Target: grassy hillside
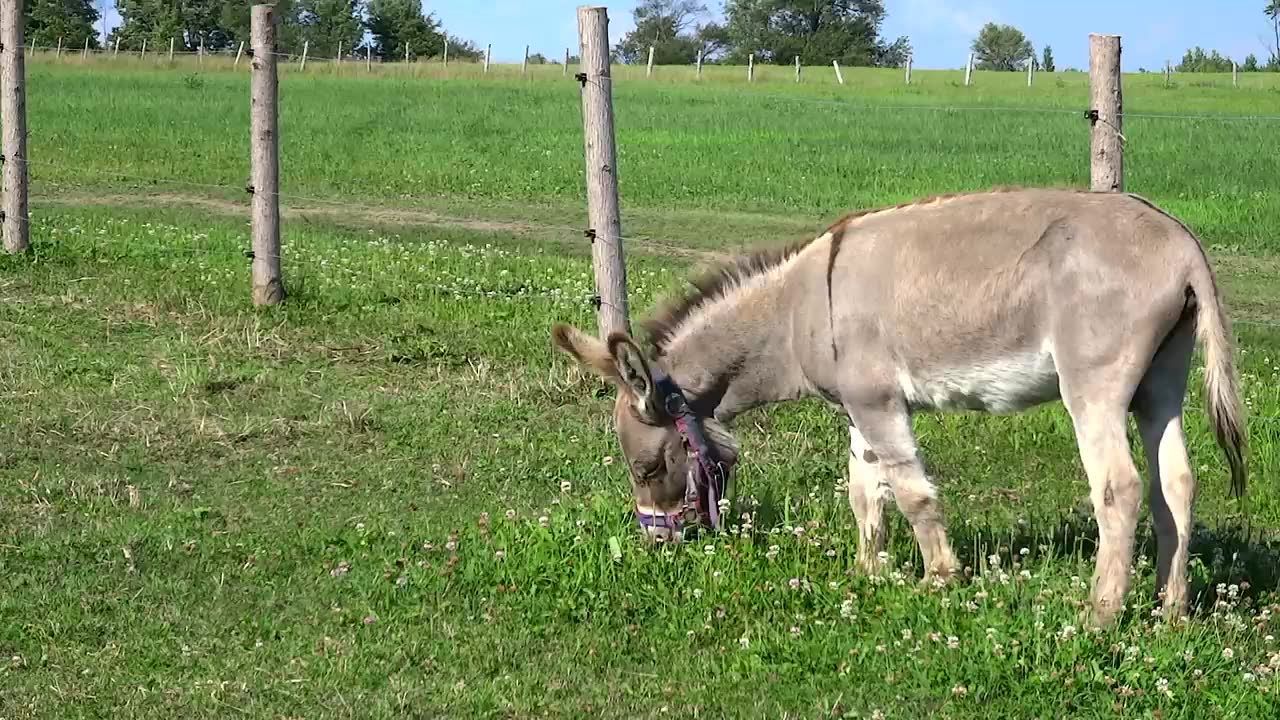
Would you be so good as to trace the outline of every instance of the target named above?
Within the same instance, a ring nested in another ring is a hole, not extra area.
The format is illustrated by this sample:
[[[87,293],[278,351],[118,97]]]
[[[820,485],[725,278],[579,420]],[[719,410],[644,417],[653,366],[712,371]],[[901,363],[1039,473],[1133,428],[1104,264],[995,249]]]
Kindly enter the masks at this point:
[[[920,587],[909,529],[894,511],[887,576],[872,580],[851,570],[857,535],[842,487],[847,439],[838,416],[814,401],[750,413],[735,424],[746,454],[738,483],[751,528],[682,548],[653,551],[636,542],[605,389],[551,351],[548,330],[556,320],[593,328],[589,248],[582,240],[581,144],[576,85],[540,75],[536,80],[285,75],[282,91],[289,303],[267,311],[249,307],[246,214],[247,78],[224,70],[32,66],[30,86],[34,254],[0,258],[0,717],[579,717],[762,716],[845,717],[1266,717],[1276,714],[1280,497],[1271,481],[1280,469],[1280,307],[1274,237],[1280,192],[1261,147],[1274,146],[1276,122],[1133,120],[1128,124],[1130,187],[1176,210],[1206,237],[1236,317],[1244,391],[1251,407],[1252,485],[1247,509],[1228,499],[1226,468],[1207,428],[1196,370],[1186,424],[1201,485],[1192,563],[1197,616],[1183,627],[1150,616],[1154,553],[1144,512],[1133,606],[1116,629],[1094,636],[1080,629],[1095,536],[1069,421],[1058,405],[1016,417],[922,416],[915,423],[970,579],[942,592]],[[1044,78],[1034,91],[986,73],[967,91],[928,74],[909,92],[870,72],[847,72],[847,86],[667,82],[627,78],[617,89],[624,208],[636,316],[713,251],[808,236],[843,209],[992,184],[1084,183],[1088,125],[1075,114],[867,109],[865,105],[992,105],[1077,109],[1083,86]],[[1273,90],[1144,85],[1139,77],[1126,86],[1132,110],[1264,113]]]

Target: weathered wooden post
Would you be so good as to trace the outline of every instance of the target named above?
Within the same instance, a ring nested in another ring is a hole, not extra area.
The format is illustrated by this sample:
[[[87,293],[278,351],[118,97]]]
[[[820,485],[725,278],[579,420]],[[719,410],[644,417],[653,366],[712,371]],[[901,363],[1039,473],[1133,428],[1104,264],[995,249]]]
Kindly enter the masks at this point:
[[[839,84],[843,85],[844,83],[843,77],[837,60],[833,60],[832,62],[835,73]]]
[[[1232,80],[1233,88],[1238,88],[1238,65],[1234,60],[1232,63]]]
[[[649,48],[647,66],[646,77],[650,77],[652,76],[654,60],[655,47],[652,44]]]
[[[800,56],[796,54],[795,59],[795,82],[798,83],[801,81],[801,65]]]
[[[118,58],[120,43],[121,39],[118,35],[114,44],[113,59]]]
[[[90,40],[88,36],[86,36],[82,52],[82,61],[87,60],[88,54],[89,52]]]
[[[1033,87],[1034,76],[1034,72],[1036,61],[1034,54],[1028,58],[1027,73],[1027,87]]]
[[[906,60],[905,69],[905,84],[910,86],[912,72],[913,58],[912,56],[908,56]]]
[[[492,44],[487,44],[484,60],[484,67],[483,72],[487,74],[488,73],[491,61]]]
[[[299,71],[304,73],[309,50],[309,40],[304,40],[304,45],[301,57]]]
[[[169,53],[168,60],[172,64],[174,57],[176,38],[171,38],[169,49]]]
[[[754,78],[754,53],[750,53],[748,59],[747,76],[748,82],[753,82]]]
[[[251,25],[252,66],[251,97],[251,183],[253,192],[252,205],[252,297],[254,305],[277,305],[285,299],[285,290],[281,275],[279,191],[278,83],[276,49],[277,22],[274,5],[259,4],[252,6]]]
[[[619,210],[617,170],[607,8],[595,6],[580,6],[577,12],[579,26],[585,154],[589,224],[587,235],[591,239],[596,291],[598,334],[604,339],[614,332],[630,332],[626,276]]]
[[[1121,80],[1121,49],[1120,36],[1112,35],[1090,34],[1090,117],[1092,126],[1091,139],[1091,189],[1095,191],[1121,192],[1124,188],[1123,175],[1123,111]]]
[[[530,48],[527,44],[525,47],[521,71],[522,75],[526,75],[528,67],[529,59],[529,52]]]
[[[697,56],[696,65],[696,76],[699,81],[702,77],[703,67],[703,50],[699,49]]]
[[[147,43],[147,39],[143,38],[140,54],[140,61],[145,60],[146,47]]]
[[[239,43],[235,59],[233,63],[233,68],[237,68],[241,58],[243,52],[244,46],[244,42],[243,40]]]
[[[970,53],[965,67],[965,71],[964,86],[970,86],[972,74],[974,57],[973,53]]]
[[[4,120],[1,152],[3,156],[3,211],[2,232],[4,249],[10,253],[20,253],[29,250],[27,120],[25,92],[24,19],[23,0],[2,0],[0,7],[0,106],[0,115]]]

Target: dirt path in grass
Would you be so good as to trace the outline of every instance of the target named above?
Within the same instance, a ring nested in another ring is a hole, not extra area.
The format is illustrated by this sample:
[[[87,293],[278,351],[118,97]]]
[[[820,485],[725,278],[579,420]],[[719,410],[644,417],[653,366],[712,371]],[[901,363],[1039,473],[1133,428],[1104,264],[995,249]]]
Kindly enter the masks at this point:
[[[345,227],[366,228],[370,226],[399,228],[430,227],[447,228],[490,233],[510,233],[516,235],[534,235],[545,238],[559,239],[567,245],[590,248],[582,238],[582,230],[534,221],[499,220],[457,216],[410,208],[380,207],[323,200],[282,205],[281,212],[284,220],[319,221]],[[208,196],[166,192],[141,194],[104,194],[72,193],[45,195],[38,202],[67,207],[119,207],[141,209],[174,208],[191,208],[214,214],[247,218],[250,210],[249,203]],[[646,237],[626,237],[628,249],[637,249],[650,254],[685,257],[696,260],[713,260],[727,257],[726,253],[708,249],[691,248]]]

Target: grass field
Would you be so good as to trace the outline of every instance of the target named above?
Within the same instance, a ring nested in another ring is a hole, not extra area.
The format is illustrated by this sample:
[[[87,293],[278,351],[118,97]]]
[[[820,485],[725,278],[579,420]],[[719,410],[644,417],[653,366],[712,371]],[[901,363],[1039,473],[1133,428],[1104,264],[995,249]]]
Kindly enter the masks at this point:
[[[1145,516],[1132,607],[1118,627],[1095,636],[1079,627],[1095,536],[1069,422],[1058,405],[1016,417],[920,416],[915,423],[971,580],[939,592],[922,588],[908,527],[891,512],[892,556],[883,579],[852,571],[857,532],[841,488],[847,439],[838,416],[812,401],[750,413],[735,424],[746,453],[738,482],[750,527],[683,548],[645,549],[629,519],[630,491],[608,423],[609,393],[552,351],[548,329],[557,320],[594,328],[589,248],[585,243],[578,87],[541,68],[537,77],[454,78],[285,72],[281,86],[287,306],[255,312],[247,302],[247,73],[36,61],[29,72],[34,247],[31,257],[0,257],[0,718],[229,717],[1270,717],[1280,705],[1278,554],[1280,442],[1279,188],[1270,158],[1280,124],[1266,120],[1132,118],[1126,123],[1128,186],[1174,211],[1203,236],[1228,292],[1250,411],[1252,485],[1247,509],[1228,499],[1225,465],[1207,429],[1196,375],[1186,424],[1201,483],[1192,565],[1197,615],[1172,627],[1150,616],[1154,557]],[[958,87],[953,73],[920,73],[909,90],[878,71],[847,71],[845,86],[817,82],[764,77],[757,88],[709,74],[706,83],[621,76],[615,91],[632,303],[638,317],[711,252],[808,237],[846,209],[998,184],[1086,184],[1088,136],[1083,75],[1045,76],[1029,91],[1021,78],[979,74],[975,88]],[[1269,114],[1279,85],[1252,76],[1242,89],[1126,76],[1126,107],[1144,114]]]

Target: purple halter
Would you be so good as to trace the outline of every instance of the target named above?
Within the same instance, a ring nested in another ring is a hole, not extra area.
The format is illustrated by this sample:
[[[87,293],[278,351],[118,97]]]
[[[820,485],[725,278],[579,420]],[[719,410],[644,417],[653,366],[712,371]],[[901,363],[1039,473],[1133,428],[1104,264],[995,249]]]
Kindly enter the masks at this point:
[[[671,378],[658,370],[656,384],[666,411],[672,418],[690,457],[694,462],[693,471],[688,473],[684,502],[676,514],[637,512],[637,519],[643,528],[666,528],[678,533],[683,531],[684,527],[701,524],[716,530],[721,529],[722,525],[719,503],[725,492],[727,473],[715,450],[707,440],[699,419],[690,407],[684,394]]]

